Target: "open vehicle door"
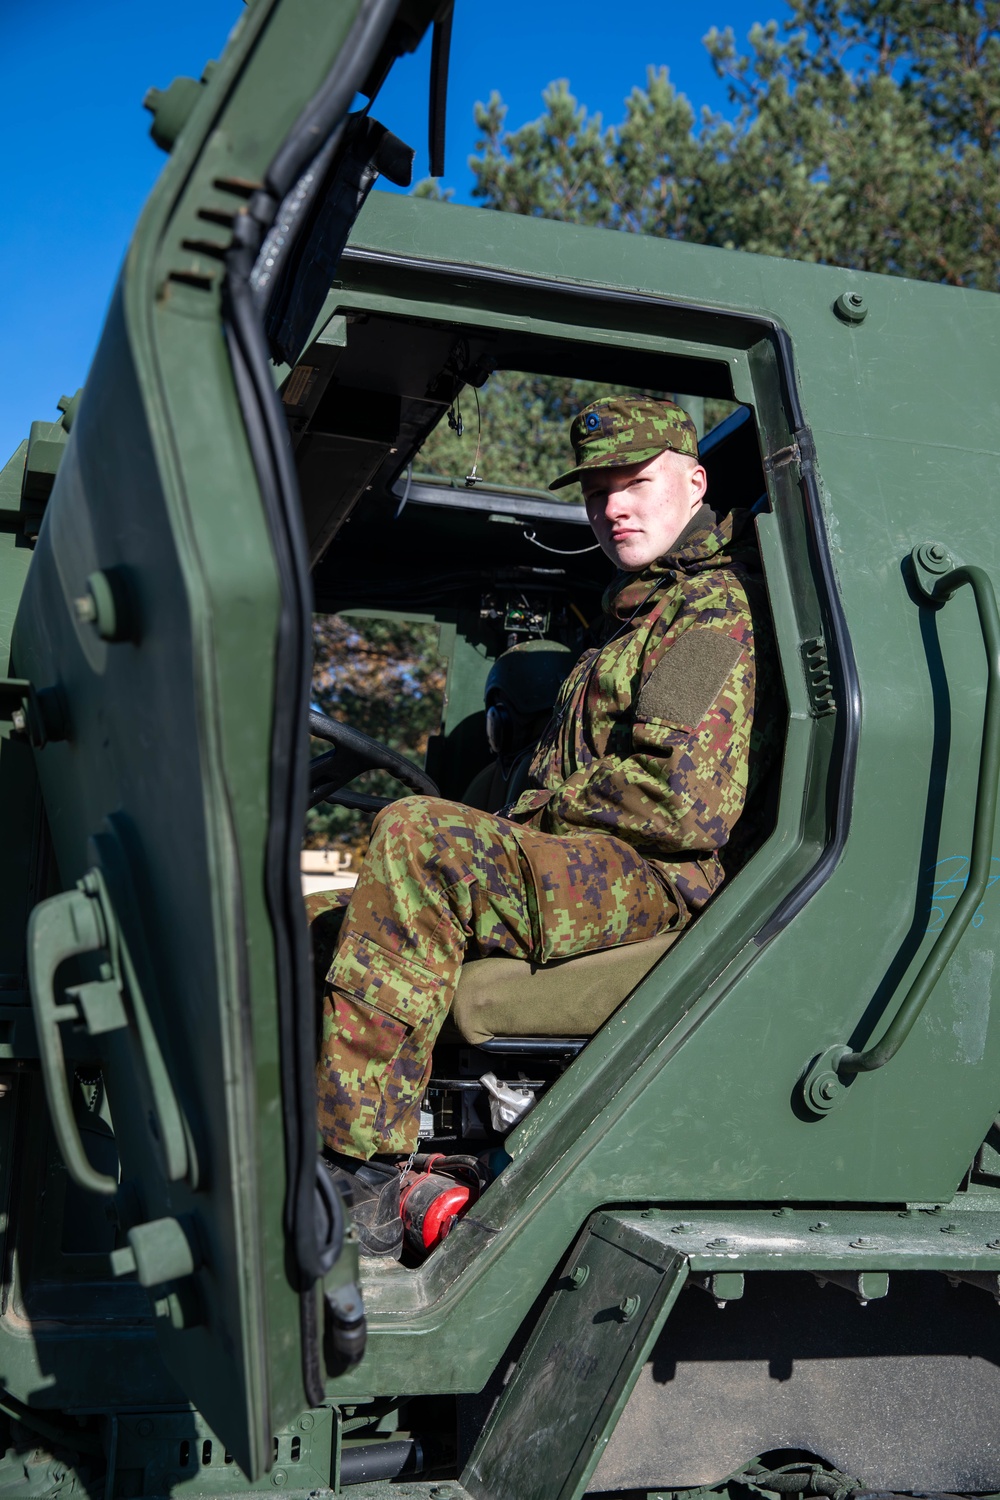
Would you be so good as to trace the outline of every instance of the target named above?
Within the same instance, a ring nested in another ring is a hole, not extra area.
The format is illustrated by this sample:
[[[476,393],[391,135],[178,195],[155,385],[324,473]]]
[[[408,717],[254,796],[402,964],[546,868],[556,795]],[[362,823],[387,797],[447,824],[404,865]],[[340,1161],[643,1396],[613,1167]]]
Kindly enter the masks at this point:
[[[317,1184],[312,983],[298,869],[306,795],[311,598],[297,487],[271,361],[294,363],[308,336],[350,226],[377,174],[408,181],[411,152],[351,102],[374,94],[397,53],[412,49],[431,22],[437,26],[432,134],[440,141],[450,4],[424,0],[255,0],[237,26],[221,61],[200,84],[184,79],[155,99],[155,137],[175,149],[138,226],[50,498],[16,624],[14,645],[58,873],[28,932],[33,1001],[48,1102],[66,1167],[76,1183],[108,1197],[123,1231],[112,1269],[151,1288],[164,1358],[177,1382],[250,1476],[270,1466],[274,1428],[323,1396],[319,1289],[352,1278],[343,1253],[343,1212]],[[74,1068],[99,1064],[113,1120],[121,1173],[99,1170],[86,1153],[74,1113]]]

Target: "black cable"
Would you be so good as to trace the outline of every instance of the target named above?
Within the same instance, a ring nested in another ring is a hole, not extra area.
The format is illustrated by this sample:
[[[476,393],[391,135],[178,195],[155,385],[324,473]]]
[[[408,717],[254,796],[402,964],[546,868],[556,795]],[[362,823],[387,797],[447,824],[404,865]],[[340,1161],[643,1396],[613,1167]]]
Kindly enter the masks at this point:
[[[429,123],[429,175],[437,179],[445,173],[445,158],[446,110],[451,38],[454,8],[451,4],[446,13],[435,22],[433,28],[430,82]]]
[[[338,59],[324,83],[302,111],[288,136],[269,166],[264,178],[267,189],[279,199],[283,198],[324,145],[329,136],[346,114],[354,97],[377,57],[389,27],[399,7],[399,0],[364,0],[359,13],[342,45]]]
[[[319,1233],[321,1274],[326,1274],[334,1265],[342,1253],[346,1224],[343,1199],[335,1184],[329,1168],[321,1155],[317,1155],[315,1184],[316,1198],[316,1217]]]
[[[279,1060],[282,1075],[288,1183],[285,1218],[295,1249],[295,1259],[306,1281],[316,1280],[318,1269],[314,1215],[315,1100],[311,1058],[307,1068],[301,1037],[312,1035],[303,999],[311,993],[308,936],[301,904],[298,847],[306,810],[307,740],[303,709],[311,692],[311,666],[308,647],[311,605],[307,557],[296,479],[280,411],[274,412],[276,401],[249,278],[253,244],[245,244],[243,263],[236,272],[237,257],[231,251],[231,268],[224,287],[224,303],[233,369],[281,582],[281,601],[276,647],[275,692],[271,752],[270,813],[265,875],[266,895],[274,929],[281,1041]]]
[[[266,192],[257,193],[235,220],[222,291],[223,321],[248,442],[256,472],[280,582],[281,605],[276,638],[265,892],[274,934],[279,1026],[279,1057],[286,1158],[285,1228],[293,1255],[301,1297],[303,1377],[307,1402],[319,1406],[324,1394],[312,1287],[328,1259],[331,1225],[322,1213],[316,1186],[316,1112],[312,967],[299,872],[301,833],[306,814],[308,745],[305,719],[311,688],[312,591],[300,495],[284,414],[274,388],[262,321],[251,285],[256,258],[282,198],[337,127],[378,52],[397,9],[397,0],[366,0],[324,84],[304,110],[265,173]],[[293,233],[285,250],[286,254],[298,239]]]

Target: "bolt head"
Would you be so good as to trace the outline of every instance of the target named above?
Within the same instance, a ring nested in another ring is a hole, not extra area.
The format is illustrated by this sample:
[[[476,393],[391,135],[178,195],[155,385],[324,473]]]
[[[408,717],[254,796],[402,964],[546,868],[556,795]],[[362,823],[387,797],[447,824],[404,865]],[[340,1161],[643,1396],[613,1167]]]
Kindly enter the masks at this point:
[[[812,1060],[800,1084],[802,1102],[812,1114],[822,1117],[834,1109],[846,1095],[848,1085],[840,1078],[840,1067],[845,1056],[849,1054],[849,1048],[841,1044],[835,1044],[827,1047]]]
[[[938,575],[946,574],[953,565],[947,549],[942,543],[924,543],[915,548],[911,555],[918,569],[922,569],[926,572]]]
[[[825,1113],[839,1098],[842,1086],[838,1075],[833,1070],[825,1070],[818,1072],[806,1085],[806,1100],[819,1112]]]
[[[833,305],[834,312],[843,321],[854,324],[862,322],[867,317],[868,309],[863,293],[855,292],[845,292],[839,295]]]

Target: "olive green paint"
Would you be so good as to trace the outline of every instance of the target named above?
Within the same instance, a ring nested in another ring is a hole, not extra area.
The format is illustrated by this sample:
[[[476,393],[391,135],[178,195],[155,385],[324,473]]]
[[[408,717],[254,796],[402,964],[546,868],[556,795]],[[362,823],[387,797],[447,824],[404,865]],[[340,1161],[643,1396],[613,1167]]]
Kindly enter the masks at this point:
[[[640,1202],[670,1207],[737,1249],[715,1258],[670,1232],[659,1235],[662,1275],[749,1273],[775,1266],[853,1273],[850,1238],[876,1238],[864,1272],[911,1266],[995,1273],[998,1194],[954,1195],[1000,1106],[1000,1028],[990,1022],[998,911],[990,891],[892,1066],[852,1081],[837,1109],[819,1121],[796,1107],[800,1077],[825,1046],[877,1042],[931,947],[969,845],[986,681],[981,638],[969,591],[935,612],[909,586],[905,559],[927,540],[997,576],[991,504],[1000,442],[1000,303],[991,296],[375,194],[364,211],[318,326],[344,310],[379,311],[446,324],[516,329],[528,340],[560,339],[698,360],[723,393],[752,404],[767,464],[770,509],[757,520],[790,714],[776,831],[508,1139],[511,1165],[419,1270],[383,1264],[364,1272],[371,1337],[363,1364],[328,1383],[329,1398],[481,1391],[578,1236]],[[5,668],[39,689],[58,683],[68,697],[71,736],[30,753],[13,729],[18,688],[0,702],[0,1056],[14,1068],[35,1058],[24,998],[23,933],[28,906],[141,847],[133,917],[122,880],[111,896],[152,981],[150,1007],[200,1164],[196,1182],[164,1178],[129,1037],[110,1038],[111,1107],[136,1224],[195,1219],[204,1260],[192,1273],[201,1307],[163,1297],[157,1317],[136,1282],[70,1264],[59,1246],[74,1209],[31,1068],[0,1100],[0,1161],[18,1242],[10,1304],[0,1322],[0,1372],[9,1398],[64,1413],[201,1406],[192,1439],[213,1428],[254,1473],[272,1463],[271,1441],[303,1409],[297,1297],[286,1279],[273,935],[263,885],[278,580],[220,327],[218,259],[189,248],[228,176],[255,180],[328,69],[358,6],[257,0],[194,105],[136,233],[95,364],[61,455],[31,571],[13,460],[0,478],[0,644]],[[809,904],[765,947],[753,937],[825,846],[838,723],[804,669],[823,630],[796,452],[775,351],[775,328],[787,332],[806,424],[814,440],[823,514],[861,681],[862,721],[852,826],[843,858]],[[139,641],[106,642],[74,610],[90,574],[120,564],[132,568],[140,604]],[[439,612],[452,672],[449,729],[468,712],[491,665],[471,623]],[[594,1334],[602,1381],[587,1420],[603,1442],[656,1325],[653,1318],[617,1375]],[[547,1494],[578,1493],[591,1466],[567,1448]],[[953,1201],[957,1230],[946,1235],[901,1207]],[[45,800],[57,863],[43,872],[35,766]],[[599,1311],[619,1252],[608,1249],[587,1293]],[[795,1215],[820,1202],[832,1233],[811,1238]],[[509,1451],[506,1408],[499,1408],[482,1453]],[[11,1176],[15,1111],[29,1141],[19,1179]],[[836,314],[853,293],[865,298],[863,322]],[[764,1230],[788,1206],[779,1245]]]
[[[949,1200],[997,1110],[997,1032],[983,1029],[981,979],[992,951],[972,928],[923,1018],[890,1070],[856,1082],[838,1114],[816,1125],[797,1118],[791,1099],[804,1066],[826,1043],[854,1034],[912,919],[920,882],[933,717],[932,672],[922,632],[939,633],[954,706],[952,742],[936,858],[966,852],[981,724],[983,675],[975,614],[956,598],[947,615],[929,619],[908,595],[902,566],[913,544],[964,529],[997,447],[977,413],[995,406],[1000,310],[990,296],[879,280],[864,288],[872,312],[862,327],[849,328],[830,313],[836,294],[858,279],[846,273],[461,210],[375,197],[362,214],[342,279],[355,306],[372,296],[429,311],[435,296],[473,323],[503,315],[575,332],[574,317],[596,338],[615,325],[616,304],[588,304],[579,286],[636,289],[647,336],[658,323],[674,339],[685,320],[673,300],[775,318],[791,333],[801,398],[815,436],[827,521],[862,682],[863,724],[852,838],[835,874],[789,928],[761,952],[748,945],[753,933],[826,837],[821,767],[830,747],[834,717],[812,718],[798,647],[818,631],[794,465],[774,469],[773,513],[759,527],[792,713],[779,830],[738,883],[726,889],[669,959],[669,990],[653,974],[511,1137],[512,1165],[489,1193],[480,1218],[501,1232],[487,1241],[473,1227],[455,1234],[417,1273],[386,1271],[369,1294],[374,1323],[369,1355],[352,1388],[382,1389],[419,1338],[421,1378],[438,1388],[477,1387],[489,1370],[483,1342],[510,1336],[577,1226],[612,1192],[622,1202],[656,1196],[666,1201]],[[728,355],[745,397],[750,381],[771,452],[791,440],[774,399],[770,343],[760,338],[747,361],[740,346]],[[497,282],[462,281],[456,261],[491,268]],[[931,322],[939,330],[932,373],[923,374]],[[987,531],[974,554],[989,565],[993,544]],[[918,968],[925,938],[892,993]],[[967,358],[973,322],[982,356]]]

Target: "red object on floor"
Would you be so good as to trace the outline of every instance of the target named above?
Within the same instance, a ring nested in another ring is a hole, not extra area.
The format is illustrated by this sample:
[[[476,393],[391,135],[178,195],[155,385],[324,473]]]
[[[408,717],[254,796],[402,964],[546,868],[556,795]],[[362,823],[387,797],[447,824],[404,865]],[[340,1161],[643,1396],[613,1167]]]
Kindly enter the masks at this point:
[[[426,1255],[446,1237],[456,1220],[478,1197],[483,1184],[481,1170],[463,1160],[436,1154],[415,1159],[413,1168],[403,1175],[400,1206],[406,1241],[410,1248],[420,1256]]]

